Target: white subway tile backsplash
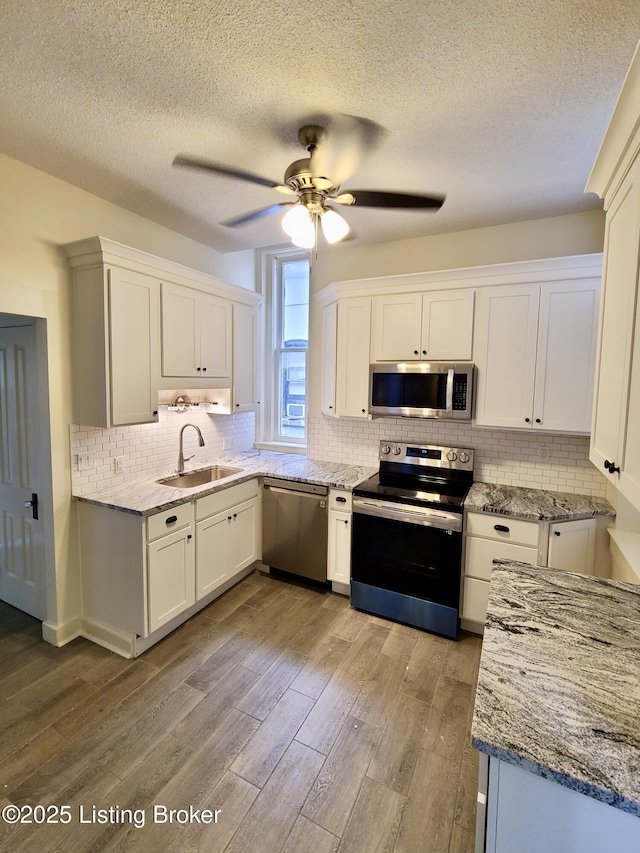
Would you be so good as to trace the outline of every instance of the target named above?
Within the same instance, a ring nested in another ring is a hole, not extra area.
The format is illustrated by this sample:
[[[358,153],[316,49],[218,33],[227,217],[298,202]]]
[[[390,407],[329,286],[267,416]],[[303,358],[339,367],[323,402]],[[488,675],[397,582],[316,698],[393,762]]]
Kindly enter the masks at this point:
[[[589,438],[585,436],[571,436],[477,428],[467,424],[386,418],[373,420],[337,419],[310,413],[308,421],[308,456],[313,459],[377,467],[379,442],[384,439],[469,447],[475,449],[475,478],[481,481],[605,497],[606,481],[588,459]],[[538,461],[538,450],[541,446],[549,449],[549,462]]]
[[[194,409],[184,413],[169,411],[161,406],[158,423],[117,427],[103,430],[80,425],[70,425],[70,436],[72,460],[80,453],[89,452],[95,454],[95,470],[78,472],[75,463],[72,467],[72,492],[78,495],[87,494],[100,488],[120,485],[147,472],[169,470],[177,466],[179,432],[185,423],[194,423],[201,429],[209,455],[250,449],[255,441],[255,416],[252,412],[225,416],[208,414],[204,410]],[[190,430],[184,433],[185,455],[198,452],[196,433]],[[124,474],[115,474],[113,456],[123,456]],[[223,452],[223,438],[228,444]]]

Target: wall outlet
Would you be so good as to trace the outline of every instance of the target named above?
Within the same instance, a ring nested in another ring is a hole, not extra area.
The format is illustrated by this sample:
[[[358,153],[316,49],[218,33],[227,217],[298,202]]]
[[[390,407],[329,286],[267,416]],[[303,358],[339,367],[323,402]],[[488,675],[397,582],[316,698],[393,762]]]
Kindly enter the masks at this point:
[[[545,446],[537,447],[537,460],[544,462],[550,462],[550,448]]]
[[[120,455],[113,458],[114,472],[117,474],[123,474],[125,471],[125,461],[124,456]]]
[[[222,441],[222,450],[226,450],[228,449],[228,445],[229,443],[227,438],[223,436]]]

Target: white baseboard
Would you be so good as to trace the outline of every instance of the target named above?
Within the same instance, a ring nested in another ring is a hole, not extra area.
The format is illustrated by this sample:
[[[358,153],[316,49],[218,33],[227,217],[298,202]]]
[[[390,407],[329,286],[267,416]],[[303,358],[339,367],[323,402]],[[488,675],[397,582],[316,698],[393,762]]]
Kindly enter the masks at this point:
[[[78,617],[60,625],[55,625],[46,621],[42,623],[42,636],[44,640],[54,646],[59,647],[63,646],[82,635],[81,628],[81,622]]]

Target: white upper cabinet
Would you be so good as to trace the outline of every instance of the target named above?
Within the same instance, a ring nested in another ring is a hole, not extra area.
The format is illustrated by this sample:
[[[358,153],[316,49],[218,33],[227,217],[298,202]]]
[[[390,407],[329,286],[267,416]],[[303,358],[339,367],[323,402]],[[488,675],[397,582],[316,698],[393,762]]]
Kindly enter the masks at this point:
[[[149,276],[111,267],[108,271],[109,284],[110,328],[111,419],[113,426],[156,421],[157,416],[157,394],[155,385],[158,369],[159,341],[159,305],[158,282]]]
[[[322,389],[321,410],[324,415],[336,416],[336,370],[337,320],[338,304],[335,302],[323,308],[322,321]]]
[[[480,290],[476,313],[476,344],[477,387],[475,420],[477,424],[512,428],[530,427],[533,419],[533,398],[535,375],[539,296],[539,286],[507,286]]]
[[[472,356],[472,345],[475,291],[471,290],[430,292],[422,295],[422,322],[420,355],[421,359],[450,361],[470,360]]]
[[[599,288],[594,281],[546,285],[541,288],[533,412],[533,427],[551,431],[565,431],[579,433],[590,433],[593,403],[593,387],[597,341]]]
[[[336,370],[336,412],[338,416],[364,418],[368,417],[371,310],[371,298],[348,298],[339,302],[337,315]]]
[[[537,285],[509,285],[479,290],[476,323],[476,362],[478,369],[476,420],[478,425],[588,434],[590,430],[598,312],[598,286],[594,279]]]
[[[232,304],[228,301],[188,287],[164,282],[162,288],[162,375],[168,377],[192,377],[200,379],[215,378],[227,378],[231,376],[232,334]]]
[[[322,327],[323,361],[322,366],[322,411],[325,415],[341,417],[368,417],[371,308],[371,298],[348,298],[328,305],[323,308]]]
[[[422,297],[420,293],[376,296],[373,301],[372,346],[373,361],[401,361],[416,360],[420,358],[420,348],[422,313]]]
[[[472,352],[474,290],[451,290],[420,293],[375,296],[373,302],[372,351],[373,361],[458,360],[470,360]]]
[[[637,347],[640,343],[640,335],[637,327],[640,314],[636,307],[638,286],[638,260],[640,248],[640,161],[638,159],[624,181],[607,212],[603,306],[594,425],[589,458],[606,477],[619,484],[620,490],[635,498],[634,503],[640,507],[640,358]]]
[[[234,303],[233,308],[233,393],[232,408],[234,412],[239,412],[255,410],[259,404],[258,395],[259,382],[258,359],[259,346],[258,323],[258,310],[253,306]]]
[[[105,428],[122,425],[153,422],[157,419],[157,394],[156,381],[159,370],[160,286],[158,281],[150,276],[116,267],[99,264],[73,270],[73,307],[74,317],[73,340],[76,393],[76,423]]]
[[[598,355],[593,428],[590,450],[590,460],[636,508],[640,510],[640,307],[638,299],[640,252],[640,52],[638,48],[630,67],[586,189],[603,197],[606,214],[602,306]]]

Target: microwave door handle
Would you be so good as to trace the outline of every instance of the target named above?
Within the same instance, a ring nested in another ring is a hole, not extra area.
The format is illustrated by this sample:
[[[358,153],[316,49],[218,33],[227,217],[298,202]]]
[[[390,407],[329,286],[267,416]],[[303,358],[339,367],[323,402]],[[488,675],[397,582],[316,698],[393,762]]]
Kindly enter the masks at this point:
[[[447,372],[446,397],[446,412],[453,412],[453,396],[454,374],[454,369],[450,368]]]

